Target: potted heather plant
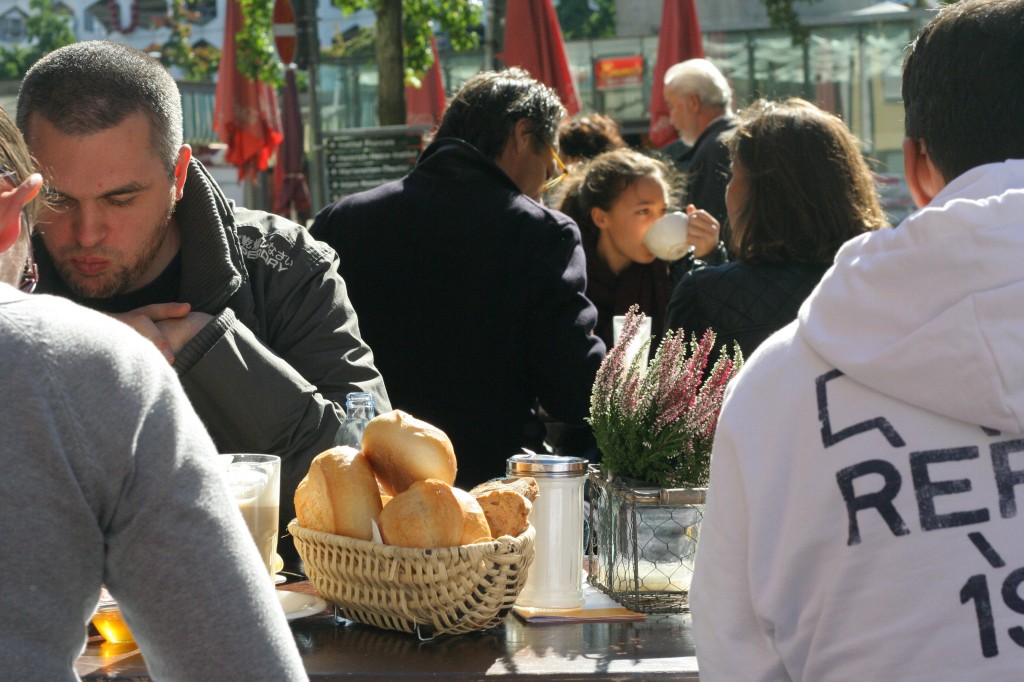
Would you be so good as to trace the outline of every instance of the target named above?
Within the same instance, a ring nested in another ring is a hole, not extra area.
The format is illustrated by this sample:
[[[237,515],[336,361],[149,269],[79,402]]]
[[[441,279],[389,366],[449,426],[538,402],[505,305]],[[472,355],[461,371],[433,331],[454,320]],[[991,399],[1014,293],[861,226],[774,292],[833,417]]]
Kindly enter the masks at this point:
[[[737,347],[729,357],[724,348],[710,371],[706,372],[715,339],[714,331],[707,330],[699,341],[686,341],[685,330],[667,331],[652,360],[648,363],[649,340],[639,344],[637,336],[644,316],[634,305],[627,314],[619,342],[607,355],[597,374],[592,394],[590,421],[606,472],[635,479],[661,488],[702,487],[707,484],[711,447],[726,384],[742,364],[742,355]]]
[[[609,352],[595,377],[589,418],[601,456],[601,465],[592,466],[588,483],[592,541],[587,573],[590,582],[633,610],[648,612],[677,612],[685,608],[709,471],[712,442],[727,383],[741,367],[743,359],[738,347],[729,355],[724,347],[709,369],[715,334],[710,329],[699,339],[687,340],[684,329],[666,333],[650,360],[650,341],[638,338],[644,316],[634,305],[626,315],[619,342]]]

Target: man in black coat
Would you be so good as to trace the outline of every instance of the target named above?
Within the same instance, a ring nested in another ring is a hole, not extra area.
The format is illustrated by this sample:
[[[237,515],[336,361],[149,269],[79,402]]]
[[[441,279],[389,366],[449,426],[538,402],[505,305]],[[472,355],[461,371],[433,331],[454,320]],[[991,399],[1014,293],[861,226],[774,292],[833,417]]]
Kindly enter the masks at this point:
[[[504,474],[506,459],[524,448],[541,449],[545,431],[538,409],[569,425],[581,425],[588,414],[593,380],[606,348],[593,333],[597,312],[585,295],[585,262],[578,229],[573,220],[538,203],[547,181],[560,176],[556,164],[557,126],[565,111],[554,92],[518,69],[479,74],[461,87],[448,108],[433,141],[406,177],[360,194],[350,195],[321,211],[310,231],[337,250],[364,338],[373,346],[376,365],[387,380],[392,404],[443,429],[452,440],[458,460],[457,484],[464,488]]]
[[[731,108],[731,89],[726,79],[712,63],[704,59],[690,59],[674,65],[665,72],[664,95],[670,111],[670,121],[678,132],[682,142],[690,148],[673,159],[678,167],[687,177],[684,205],[691,204],[706,211],[718,220],[721,227],[720,238],[722,244],[728,248],[729,236],[725,198],[725,189],[730,179],[730,160],[726,140],[737,124]],[[714,263],[725,262],[724,250],[720,248],[718,253],[695,255]]]

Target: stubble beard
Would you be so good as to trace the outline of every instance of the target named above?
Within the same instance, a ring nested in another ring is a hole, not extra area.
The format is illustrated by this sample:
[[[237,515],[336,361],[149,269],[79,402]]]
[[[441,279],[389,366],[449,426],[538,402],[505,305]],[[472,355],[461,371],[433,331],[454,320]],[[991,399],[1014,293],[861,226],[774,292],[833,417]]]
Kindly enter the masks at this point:
[[[60,253],[60,258],[54,258],[54,262],[60,276],[75,296],[82,298],[107,299],[134,290],[139,279],[155,260],[164,241],[168,235],[175,204],[171,202],[165,215],[157,229],[150,232],[150,236],[144,244],[139,257],[132,263],[117,266],[111,271],[103,274],[101,278],[84,277],[71,264],[71,259],[76,255],[83,253],[109,257],[120,254],[101,247],[96,249],[82,249],[76,246],[66,247]]]

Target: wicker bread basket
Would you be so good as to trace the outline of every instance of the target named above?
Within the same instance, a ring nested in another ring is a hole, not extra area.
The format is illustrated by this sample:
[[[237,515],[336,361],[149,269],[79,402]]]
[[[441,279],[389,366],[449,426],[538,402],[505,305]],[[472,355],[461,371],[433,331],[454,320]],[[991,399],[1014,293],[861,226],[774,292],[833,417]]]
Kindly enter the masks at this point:
[[[338,607],[341,615],[348,619],[382,628],[420,634],[421,639],[443,634],[458,634],[493,627],[509,612],[525,582],[534,554],[535,529],[531,526],[518,537],[505,536],[495,540],[450,548],[418,549],[384,545],[302,528],[294,518],[288,527],[305,567],[306,574],[321,596]]]

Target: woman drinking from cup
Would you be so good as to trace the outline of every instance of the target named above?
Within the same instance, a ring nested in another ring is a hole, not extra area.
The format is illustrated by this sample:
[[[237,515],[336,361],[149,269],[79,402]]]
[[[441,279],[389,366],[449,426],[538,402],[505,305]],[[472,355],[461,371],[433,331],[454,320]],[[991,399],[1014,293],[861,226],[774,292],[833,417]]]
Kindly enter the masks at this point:
[[[663,313],[667,304],[671,288],[669,259],[685,257],[692,244],[699,256],[717,247],[718,224],[706,212],[692,210],[689,221],[669,226],[665,250],[654,253],[644,240],[654,223],[664,216],[672,199],[672,171],[661,161],[631,149],[624,148],[602,153],[573,172],[559,209],[574,219],[580,228],[584,250],[587,258],[587,295],[599,311],[596,332],[610,348],[613,344],[613,317],[624,314],[634,303],[652,319],[652,339],[660,337],[665,321]]]
[[[771,334],[795,319],[799,308],[832,263],[837,250],[848,239],[886,225],[868,165],[860,151],[858,141],[839,118],[795,97],[779,103],[759,100],[748,108],[729,144],[732,161],[732,179],[726,189],[726,204],[732,231],[733,262],[694,269],[683,276],[673,290],[667,313],[667,327],[699,336],[709,327],[717,333],[717,347],[735,340],[746,357]]]

